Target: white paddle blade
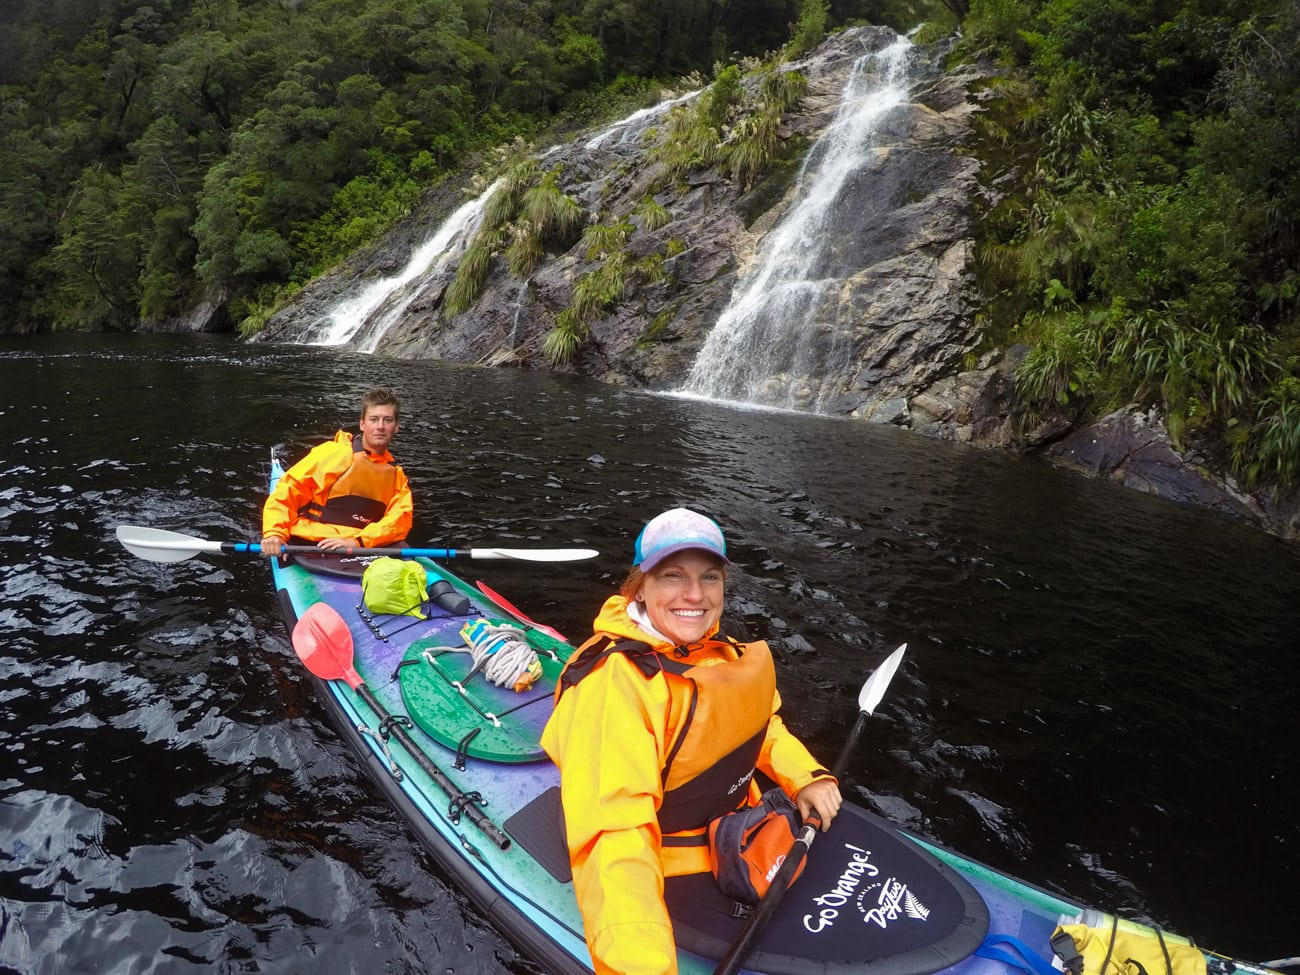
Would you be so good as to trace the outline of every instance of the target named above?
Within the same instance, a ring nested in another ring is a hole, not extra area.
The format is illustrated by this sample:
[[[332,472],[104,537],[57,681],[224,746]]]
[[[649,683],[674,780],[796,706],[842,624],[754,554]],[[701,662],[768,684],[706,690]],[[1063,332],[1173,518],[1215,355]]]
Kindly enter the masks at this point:
[[[859,710],[867,714],[872,714],[883,698],[888,686],[899,666],[907,648],[907,644],[903,643],[880,664],[864,684],[859,695]]]
[[[475,559],[501,559],[537,562],[563,562],[583,560],[595,557],[599,554],[596,550],[579,548],[547,549],[474,548],[469,550],[469,557]]]
[[[201,539],[171,531],[137,526],[119,525],[116,529],[116,538],[127,550],[137,557],[156,562],[170,563],[185,560],[205,551],[221,551],[221,543]]]

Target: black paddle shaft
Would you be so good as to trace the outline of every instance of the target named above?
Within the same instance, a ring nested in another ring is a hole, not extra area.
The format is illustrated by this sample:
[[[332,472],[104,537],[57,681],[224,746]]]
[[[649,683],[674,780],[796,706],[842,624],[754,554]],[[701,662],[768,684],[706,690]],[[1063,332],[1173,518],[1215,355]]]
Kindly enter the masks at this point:
[[[738,972],[754,941],[766,929],[767,923],[776,910],[793,880],[793,876],[805,858],[817,831],[819,821],[815,815],[802,828],[773,879],[766,895],[761,898],[753,913],[730,946],[726,955],[714,971],[714,975],[734,975]]]
[[[793,880],[795,873],[806,857],[820,825],[818,815],[814,811],[802,828],[773,879],[768,889],[716,968],[713,975],[735,975],[740,969],[754,942],[767,926]],[[838,778],[842,776],[858,740],[863,732],[868,716],[866,711],[860,710],[853,728],[832,770],[832,774]]]
[[[501,850],[510,849],[511,839],[476,806],[475,798],[460,789],[423,751],[402,725],[393,720],[392,715],[363,681],[356,689],[362,698],[380,720],[402,744],[419,765],[451,799],[454,807],[459,807],[467,818]]]

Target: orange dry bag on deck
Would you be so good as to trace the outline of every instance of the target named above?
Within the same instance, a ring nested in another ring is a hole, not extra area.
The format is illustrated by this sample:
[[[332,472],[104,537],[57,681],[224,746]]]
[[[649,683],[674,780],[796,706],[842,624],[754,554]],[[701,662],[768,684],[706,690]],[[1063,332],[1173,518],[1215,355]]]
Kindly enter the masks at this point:
[[[710,864],[721,890],[742,903],[754,905],[764,896],[795,840],[800,824],[797,807],[781,789],[775,788],[763,794],[761,803],[711,820],[708,830]],[[797,879],[806,864],[806,859],[801,861],[791,881]]]

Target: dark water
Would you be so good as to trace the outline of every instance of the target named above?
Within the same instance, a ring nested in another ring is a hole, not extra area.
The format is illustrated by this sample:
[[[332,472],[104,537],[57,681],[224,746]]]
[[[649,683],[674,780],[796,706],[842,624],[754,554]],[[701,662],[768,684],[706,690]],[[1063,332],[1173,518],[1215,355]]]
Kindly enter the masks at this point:
[[[906,639],[912,649],[858,753],[848,786],[862,802],[920,833],[1077,899],[1164,924],[1226,952],[1266,959],[1300,951],[1300,831],[1296,811],[1300,551],[1218,516],[1146,498],[1007,456],[934,443],[897,431],[800,415],[747,412],[542,375],[398,362],[333,352],[245,348],[223,338],[46,337],[0,343],[0,958],[0,969],[22,972],[522,972],[535,971],[452,889],[340,745],[286,641],[263,565],[248,556],[207,556],[165,567],[131,558],[110,536],[115,524],[145,524],[221,540],[254,540],[270,444],[301,450],[354,418],[361,390],[382,379],[404,394],[404,422],[396,447],[417,492],[416,541],[455,545],[592,545],[603,553],[596,561],[540,568],[466,561],[461,574],[486,580],[532,614],[577,635],[621,576],[643,519],[681,502],[712,512],[726,526],[738,567],[728,588],[732,630],[774,641],[788,720],[829,761],[853,721],[857,687],[888,650]]]

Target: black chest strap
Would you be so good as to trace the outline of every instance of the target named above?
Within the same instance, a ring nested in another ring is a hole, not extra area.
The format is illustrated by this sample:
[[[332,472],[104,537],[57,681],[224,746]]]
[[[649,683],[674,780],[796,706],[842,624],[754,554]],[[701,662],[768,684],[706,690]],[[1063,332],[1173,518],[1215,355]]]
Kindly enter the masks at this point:
[[[673,648],[671,656],[659,652],[643,641],[627,638],[615,640],[610,638],[603,648],[597,649],[599,644],[594,643],[569,662],[560,678],[561,693],[580,682],[600,663],[615,653],[621,653],[642,672],[648,680],[662,671],[682,675],[694,667],[678,659],[689,655],[698,645],[686,645]],[[736,649],[739,654],[743,654],[742,645],[732,638],[719,633],[711,639],[727,643]]]

